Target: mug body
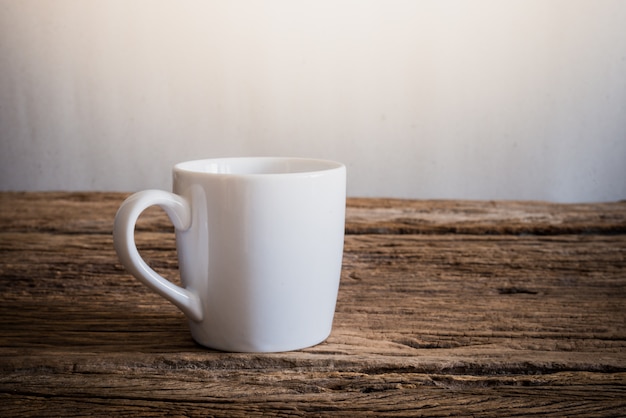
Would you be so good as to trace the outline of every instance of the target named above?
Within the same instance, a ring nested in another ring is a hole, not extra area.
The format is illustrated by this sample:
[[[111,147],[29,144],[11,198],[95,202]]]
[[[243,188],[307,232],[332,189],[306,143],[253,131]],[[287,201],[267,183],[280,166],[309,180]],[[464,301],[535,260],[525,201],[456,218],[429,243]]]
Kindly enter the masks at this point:
[[[203,320],[189,321],[193,338],[201,345],[225,351],[250,352],[271,352],[292,350],[311,346],[326,340],[331,330],[339,284],[343,252],[346,186],[346,169],[342,164],[323,160],[288,158],[227,158],[185,162],[174,166],[174,193],[186,199],[191,207],[191,228],[177,232],[177,246],[181,276],[184,287],[197,292],[202,304]]]

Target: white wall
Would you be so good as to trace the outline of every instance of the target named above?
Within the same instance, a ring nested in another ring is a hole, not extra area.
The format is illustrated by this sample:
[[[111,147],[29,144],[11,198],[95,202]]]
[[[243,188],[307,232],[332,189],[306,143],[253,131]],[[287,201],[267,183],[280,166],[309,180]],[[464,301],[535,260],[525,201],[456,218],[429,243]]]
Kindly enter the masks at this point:
[[[217,156],[252,155],[314,156],[344,161],[349,168],[349,195],[426,198],[537,199],[560,201],[598,201],[626,199],[626,0],[60,0],[0,0],[0,190],[133,190],[171,187],[170,166],[181,160]]]

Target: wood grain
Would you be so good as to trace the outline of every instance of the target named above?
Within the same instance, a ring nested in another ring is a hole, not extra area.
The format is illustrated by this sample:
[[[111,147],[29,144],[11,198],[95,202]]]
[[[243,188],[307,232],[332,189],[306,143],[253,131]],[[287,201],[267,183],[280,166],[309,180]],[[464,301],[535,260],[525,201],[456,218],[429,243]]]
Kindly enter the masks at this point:
[[[113,251],[111,233],[113,217],[125,193],[0,193],[0,416],[85,416],[122,415],[145,416],[351,416],[502,416],[539,414],[545,416],[626,416],[626,202],[568,205],[535,202],[482,202],[349,199],[343,272],[333,332],[326,342],[306,350],[272,354],[222,353],[201,348],[191,340],[185,318],[179,311],[128,275],[118,262]],[[177,281],[174,232],[163,212],[151,208],[141,219],[136,238],[143,256],[157,271]]]

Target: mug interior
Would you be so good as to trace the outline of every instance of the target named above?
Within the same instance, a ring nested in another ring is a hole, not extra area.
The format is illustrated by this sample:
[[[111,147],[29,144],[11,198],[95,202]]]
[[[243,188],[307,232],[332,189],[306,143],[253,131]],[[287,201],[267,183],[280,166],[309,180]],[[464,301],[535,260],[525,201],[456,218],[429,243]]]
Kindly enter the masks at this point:
[[[299,173],[307,173],[340,168],[342,164],[337,162],[325,160],[301,158],[267,157],[244,157],[240,158],[232,158],[212,159],[189,161],[177,164],[174,169],[190,172],[216,174],[245,175],[265,175]]]

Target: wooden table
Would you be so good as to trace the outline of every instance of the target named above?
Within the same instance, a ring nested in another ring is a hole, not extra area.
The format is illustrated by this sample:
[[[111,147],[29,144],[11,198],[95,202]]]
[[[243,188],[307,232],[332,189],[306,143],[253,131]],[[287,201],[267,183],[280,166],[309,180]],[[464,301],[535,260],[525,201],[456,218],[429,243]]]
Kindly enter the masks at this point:
[[[496,416],[541,414],[547,416],[626,416],[626,202],[567,205],[532,202],[415,201],[378,199],[348,199],[344,263],[333,333],[326,342],[306,350],[274,354],[239,354],[210,351],[193,343],[183,314],[128,275],[118,262],[112,246],[111,230],[115,212],[125,195],[113,193],[4,193],[0,195],[0,416],[156,416],[167,415],[194,416],[308,415],[437,416],[459,415]],[[143,255],[161,274],[177,278],[174,235],[165,215],[155,207],[141,217],[136,239]]]

